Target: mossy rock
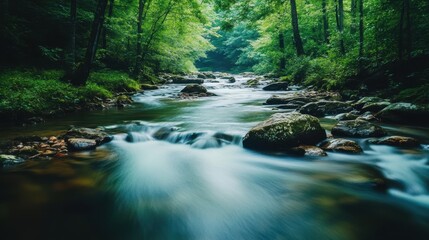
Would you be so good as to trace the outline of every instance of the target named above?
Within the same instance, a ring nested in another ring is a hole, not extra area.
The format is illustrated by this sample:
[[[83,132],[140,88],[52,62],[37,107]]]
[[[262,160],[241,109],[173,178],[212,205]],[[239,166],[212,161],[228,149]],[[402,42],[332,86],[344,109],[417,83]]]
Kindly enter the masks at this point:
[[[243,139],[243,147],[250,149],[261,150],[275,150],[286,151],[291,148],[302,144],[307,145],[313,145],[325,139],[326,137],[326,132],[320,125],[319,120],[315,117],[308,115],[297,113],[278,113],[280,114],[275,114],[267,120],[259,124],[250,130]]]

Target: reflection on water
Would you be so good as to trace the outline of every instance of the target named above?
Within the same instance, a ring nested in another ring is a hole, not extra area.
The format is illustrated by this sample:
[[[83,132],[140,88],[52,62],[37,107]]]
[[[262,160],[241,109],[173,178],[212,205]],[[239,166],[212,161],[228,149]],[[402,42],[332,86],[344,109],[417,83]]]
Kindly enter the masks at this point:
[[[298,158],[280,155],[265,155],[242,149],[240,139],[249,128],[274,112],[260,104],[272,94],[256,89],[243,88],[241,84],[246,78],[237,77],[237,84],[206,84],[210,91],[216,93],[217,97],[188,101],[172,99],[183,86],[169,86],[134,97],[137,102],[131,108],[84,114],[82,120],[75,116],[35,128],[4,130],[6,135],[58,130],[70,124],[82,126],[103,126],[115,136],[114,141],[92,152],[75,153],[67,159],[44,161],[29,161],[18,167],[1,171],[0,176],[0,215],[2,236],[10,239],[213,239],[426,239],[429,235],[429,152],[426,148],[409,150],[369,145],[366,140],[358,140],[365,150],[364,155],[348,155],[331,152],[327,158]],[[429,137],[424,128],[396,128],[390,125],[388,131],[416,136],[427,144]],[[332,120],[326,119],[322,123],[326,129],[332,125]]]

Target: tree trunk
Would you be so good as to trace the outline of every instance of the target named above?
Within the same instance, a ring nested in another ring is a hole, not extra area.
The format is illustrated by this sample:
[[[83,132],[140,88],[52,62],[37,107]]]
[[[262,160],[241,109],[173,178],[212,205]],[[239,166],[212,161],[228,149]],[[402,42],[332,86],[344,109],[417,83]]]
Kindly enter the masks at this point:
[[[140,74],[142,61],[142,37],[143,31],[142,27],[143,21],[144,7],[145,9],[146,0],[139,0],[139,7],[137,24],[137,28],[136,55],[136,59],[133,74],[134,76],[138,76]]]
[[[400,17],[399,27],[398,42],[398,57],[399,61],[402,61],[403,59],[403,53],[404,49],[403,45],[404,41],[403,36],[404,17],[405,13],[405,1],[403,1],[402,6]]]
[[[296,1],[294,0],[290,0],[291,8],[291,15],[292,21],[293,35],[295,47],[296,47],[297,55],[300,56],[305,54],[302,41],[300,34],[299,27],[298,17],[296,5]]]
[[[411,26],[410,7],[410,0],[405,0],[405,9],[406,21],[407,23],[405,27],[406,27],[407,40],[406,42],[407,58],[409,59],[411,58],[412,48],[412,37]]]
[[[351,0],[351,10],[350,8],[351,16],[351,21],[350,32],[351,34],[355,34],[356,32],[356,24],[357,2],[359,0]]]
[[[102,39],[102,49],[106,49],[107,47],[107,30],[105,26],[104,26],[102,30],[102,35],[101,33]],[[108,16],[108,20],[112,17],[113,13],[114,4],[114,0],[109,0]]]
[[[340,50],[341,54],[345,54],[345,50],[343,33],[344,29],[344,7],[343,0],[338,0],[336,8],[337,20],[337,28],[339,32],[340,36]]]
[[[281,56],[280,59],[279,65],[279,69],[281,72],[285,70],[286,66],[285,50],[285,46],[284,35],[281,31],[279,34],[279,47]]]
[[[67,63],[68,67],[67,71],[72,72],[75,70],[76,58],[76,27],[77,7],[77,0],[71,0],[70,7],[70,40],[69,55],[67,59]]]
[[[324,39],[327,44],[329,44],[330,40],[329,39],[329,26],[327,10],[327,0],[322,0],[322,5],[323,21]]]
[[[85,56],[84,62],[79,65],[75,72],[71,75],[70,81],[73,85],[80,86],[85,85],[87,80],[89,76],[90,70],[96,54],[98,43],[99,38],[103,27],[108,0],[98,0],[97,8],[94,14],[94,18],[89,39],[88,45]]]
[[[364,47],[364,8],[363,1],[365,0],[358,0],[359,2],[359,67],[360,73],[363,69],[363,65]]]

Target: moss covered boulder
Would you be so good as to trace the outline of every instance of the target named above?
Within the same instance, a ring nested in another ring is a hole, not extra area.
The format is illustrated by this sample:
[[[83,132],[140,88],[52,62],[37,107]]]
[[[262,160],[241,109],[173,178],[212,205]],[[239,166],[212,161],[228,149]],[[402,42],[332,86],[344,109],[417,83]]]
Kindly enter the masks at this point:
[[[376,117],[384,121],[390,122],[410,124],[408,123],[416,123],[427,124],[429,121],[429,106],[425,105],[420,105],[409,103],[394,103],[381,110],[380,112],[376,114]]]
[[[319,120],[315,117],[308,115],[297,113],[279,113],[273,115],[267,120],[254,127],[247,133],[243,139],[243,147],[250,149],[268,151],[272,150],[281,151],[286,151],[291,148],[302,144],[307,145],[313,145],[325,139],[326,139],[326,132],[320,125]]]

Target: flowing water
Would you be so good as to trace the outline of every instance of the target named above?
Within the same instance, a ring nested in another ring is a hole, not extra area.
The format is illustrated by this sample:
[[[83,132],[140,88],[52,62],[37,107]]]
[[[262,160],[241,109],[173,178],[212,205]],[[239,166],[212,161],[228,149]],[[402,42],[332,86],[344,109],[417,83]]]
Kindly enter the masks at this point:
[[[129,108],[71,115],[37,126],[22,128],[1,126],[2,139],[31,134],[47,135],[56,134],[72,125],[88,127],[104,127],[115,136],[113,141],[91,152],[74,153],[66,159],[28,161],[21,165],[3,169],[0,173],[0,230],[5,239],[232,239],[429,239],[429,145],[422,145],[421,149],[401,149],[385,146],[369,145],[365,139],[358,140],[366,152],[361,155],[330,153],[326,158],[309,158],[257,153],[240,147],[242,137],[251,127],[274,113],[271,107],[260,104],[273,94],[257,88],[246,88],[241,84],[249,79],[237,75],[237,83],[205,83],[206,87],[218,96],[193,100],[173,99],[184,86],[170,85],[157,90],[134,96],[135,104]],[[425,144],[429,144],[429,129],[420,127],[383,125],[390,133],[416,137]],[[330,118],[322,119],[322,125],[329,130],[334,122]],[[378,179],[386,179],[387,187],[377,185]]]

